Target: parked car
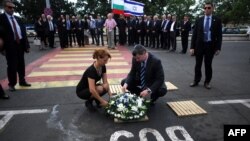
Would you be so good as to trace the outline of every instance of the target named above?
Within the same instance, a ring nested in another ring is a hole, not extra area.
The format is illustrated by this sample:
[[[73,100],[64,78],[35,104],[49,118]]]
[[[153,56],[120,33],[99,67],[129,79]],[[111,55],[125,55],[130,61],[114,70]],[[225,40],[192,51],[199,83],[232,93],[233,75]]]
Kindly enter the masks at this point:
[[[36,36],[36,34],[35,30],[34,25],[27,25],[26,28],[26,32],[27,36]]]
[[[246,34],[248,30],[248,28],[250,28],[249,26],[240,26],[239,28],[241,33],[244,34]]]
[[[237,27],[225,27],[222,29],[222,33],[225,34],[240,34],[241,33],[239,28]]]

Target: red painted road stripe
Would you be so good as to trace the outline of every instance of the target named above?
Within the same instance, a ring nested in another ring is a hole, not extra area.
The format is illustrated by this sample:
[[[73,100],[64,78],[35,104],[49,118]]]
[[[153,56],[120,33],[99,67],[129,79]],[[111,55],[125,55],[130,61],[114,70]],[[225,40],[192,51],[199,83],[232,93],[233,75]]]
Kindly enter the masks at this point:
[[[57,48],[53,50],[40,58],[31,63],[27,65],[26,66],[26,78],[28,82],[39,82],[56,81],[74,80],[78,80],[82,77],[80,76],[75,75],[69,76],[57,76],[52,77],[48,76],[34,77],[27,77],[32,71],[37,72],[44,71],[48,71],[67,70],[82,70],[87,68],[85,67],[76,67],[64,68],[66,67],[58,68],[40,68],[40,66],[48,62],[49,59],[55,58],[54,56],[61,53],[61,49],[59,48]],[[130,51],[125,47],[121,46],[117,47],[117,48],[121,54],[124,58],[124,61],[129,62],[127,63],[131,64],[131,56],[132,58]],[[108,74],[108,77],[111,78],[123,78],[127,76],[127,74]],[[4,80],[0,80],[1,83],[4,88],[6,88],[8,83],[7,79],[2,79]],[[122,66],[110,66],[112,67],[108,67],[108,69],[111,68],[117,69],[122,68],[129,68]],[[69,57],[63,56],[65,57],[55,57],[58,58],[80,58],[78,57]],[[128,67],[130,68],[130,64]]]

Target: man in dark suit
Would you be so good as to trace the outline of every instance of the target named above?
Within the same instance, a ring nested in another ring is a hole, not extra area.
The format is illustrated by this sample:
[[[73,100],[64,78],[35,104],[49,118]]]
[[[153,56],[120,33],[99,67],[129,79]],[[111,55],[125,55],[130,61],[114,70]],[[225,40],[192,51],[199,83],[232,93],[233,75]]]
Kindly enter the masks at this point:
[[[189,16],[185,15],[183,21],[181,23],[181,35],[182,51],[179,53],[185,54],[187,50],[188,46],[188,42],[189,32],[191,29],[191,24],[189,20],[188,21],[188,17]]]
[[[163,32],[164,36],[165,41],[164,39],[165,42],[164,44],[165,44],[163,48],[164,49],[165,49],[169,50],[170,48],[170,33],[171,23],[172,25],[171,16],[172,18],[171,14],[168,14],[167,17],[163,30],[164,34]]]
[[[154,103],[159,97],[163,96],[167,93],[167,89],[165,84],[164,81],[164,71],[162,66],[161,61],[152,54],[148,52],[147,51],[144,46],[140,45],[135,45],[134,49],[132,52],[133,56],[131,69],[126,79],[122,80],[121,85],[122,85],[122,89],[124,92],[128,90],[129,91],[138,95],[139,96],[146,97],[144,96],[150,95],[151,99],[151,104],[155,104]]]
[[[82,20],[81,21],[81,16],[79,15],[77,15],[76,29],[76,33],[77,41],[79,47],[83,47],[84,45],[84,24]]]
[[[50,48],[54,48],[54,43],[55,37],[54,36],[56,31],[56,27],[54,21],[53,21],[51,16],[49,15],[47,15],[47,23],[48,37],[49,46]]]
[[[178,24],[176,20],[176,16],[174,14],[172,17],[172,21],[170,29],[170,46],[173,48],[169,51],[171,52],[175,52],[176,50],[176,38],[178,35],[178,31],[179,33],[178,28]]]
[[[128,44],[129,46],[134,45],[135,41],[135,29],[136,21],[134,16],[130,16],[127,23],[128,33]]]
[[[211,89],[210,83],[212,76],[212,62],[214,55],[218,55],[220,53],[222,41],[222,25],[221,20],[213,15],[212,14],[213,8],[213,4],[211,3],[206,3],[204,7],[205,12],[205,16],[204,16],[200,18],[196,21],[191,43],[191,47],[190,51],[191,55],[195,55],[196,61],[194,82],[190,84],[190,87],[194,87],[197,86],[201,79],[202,75],[201,69],[202,65],[203,58],[204,58],[205,68],[205,78],[204,87],[208,89]]]
[[[146,16],[145,14],[144,18],[145,17],[144,21],[145,19],[145,39],[146,37],[145,41],[146,39],[146,43],[145,47],[150,47],[151,45],[150,39],[151,41],[150,37],[151,39],[151,29],[150,31],[151,27],[151,16]]]
[[[18,72],[19,80],[19,85],[22,86],[32,86],[26,82],[25,77],[25,69],[24,52],[28,53],[30,47],[27,39],[25,26],[23,24],[19,18],[15,16],[13,16],[15,6],[12,1],[8,0],[7,0],[3,2],[4,9],[4,13],[0,15],[0,28],[1,26],[3,30],[4,31],[0,33],[4,43],[3,47],[3,51],[6,57],[7,63],[7,72],[9,83],[9,90],[12,91],[16,91],[15,86],[17,82],[17,74]]]
[[[4,91],[1,84],[0,85],[0,99],[9,99],[9,97]],[[0,52],[1,50],[3,45],[3,41],[0,35]],[[2,32],[1,26],[0,28],[0,32]]]
[[[160,32],[161,28],[160,30],[161,26],[161,22],[158,20],[158,16],[156,14],[153,18],[153,20],[151,24],[152,24],[151,27],[152,41],[152,48],[159,48],[159,41],[160,43],[159,38]],[[156,41],[156,45],[155,47],[155,43]]]
[[[139,16],[137,21],[136,24],[135,28],[136,30],[136,44],[137,44],[141,43],[139,44],[144,45],[144,41],[145,29],[145,23],[143,19],[143,17]]]
[[[127,40],[126,37],[127,39],[126,30],[127,23],[124,16],[125,15],[120,14],[120,17],[117,21],[117,26],[119,30],[119,44],[123,46],[124,44],[125,46]],[[103,24],[102,25],[103,27]]]

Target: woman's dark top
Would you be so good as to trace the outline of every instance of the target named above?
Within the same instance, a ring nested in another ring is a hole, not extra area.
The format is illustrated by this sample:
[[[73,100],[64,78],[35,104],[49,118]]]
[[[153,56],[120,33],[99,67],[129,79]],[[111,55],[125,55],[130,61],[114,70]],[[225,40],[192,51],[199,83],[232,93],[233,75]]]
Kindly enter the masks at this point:
[[[35,30],[37,34],[37,37],[42,37],[45,33],[44,27],[43,27],[42,23],[36,22],[35,25]]]
[[[105,65],[101,67],[99,75],[95,67],[94,68],[94,64],[93,63],[90,67],[89,66],[85,72],[84,72],[82,77],[80,81],[77,86],[76,91],[77,93],[87,88],[89,88],[88,78],[94,79],[95,81],[96,84],[102,77],[104,72],[105,74],[106,72],[106,67]]]

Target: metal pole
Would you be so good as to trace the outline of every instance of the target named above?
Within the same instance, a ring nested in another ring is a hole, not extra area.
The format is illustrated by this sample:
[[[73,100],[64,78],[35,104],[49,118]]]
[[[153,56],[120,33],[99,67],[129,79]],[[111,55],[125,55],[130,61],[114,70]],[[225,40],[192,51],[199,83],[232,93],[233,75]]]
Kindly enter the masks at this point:
[[[46,0],[46,8],[50,8],[51,7],[50,2],[50,0]]]

